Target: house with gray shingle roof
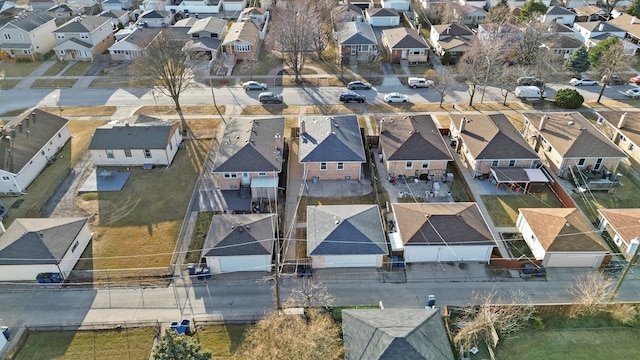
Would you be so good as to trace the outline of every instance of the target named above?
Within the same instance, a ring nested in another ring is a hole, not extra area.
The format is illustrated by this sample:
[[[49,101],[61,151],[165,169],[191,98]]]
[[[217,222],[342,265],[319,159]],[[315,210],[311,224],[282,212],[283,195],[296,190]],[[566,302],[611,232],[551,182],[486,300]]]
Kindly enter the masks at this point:
[[[368,23],[373,27],[381,27],[398,26],[400,17],[397,11],[393,9],[389,8],[369,8],[365,10],[365,16]]]
[[[142,166],[146,164],[151,164],[159,166],[170,166],[183,140],[178,122],[163,121],[159,119],[141,115],[123,122],[114,122],[98,127],[95,131],[89,146],[89,151],[96,165],[101,166]]]
[[[403,27],[392,29],[386,29],[382,31],[382,44],[390,55],[390,62],[400,63],[403,59],[411,63],[427,62],[430,48],[426,41],[418,31]]]
[[[640,163],[640,112],[610,111],[598,111],[598,123],[602,124],[601,131],[607,136],[623,151],[628,155],[634,166]]]
[[[132,0],[105,0],[101,2],[101,6],[104,11],[113,10],[131,10],[133,7]]]
[[[33,60],[42,59],[43,55],[52,49],[56,44],[55,38],[52,34],[56,29],[55,19],[50,15],[43,12],[26,12],[20,14],[13,18],[8,18],[7,22],[0,26],[0,50],[6,52],[10,58],[23,58]]]
[[[447,164],[454,159],[448,147],[430,115],[417,115],[413,116],[386,118],[380,119],[379,125],[380,135],[380,147],[382,156],[387,172],[393,176],[404,175],[408,177],[431,173],[439,176],[446,172]]]
[[[67,22],[54,31],[57,46],[53,47],[59,61],[68,61],[72,60],[81,61],[94,61],[94,55],[103,54],[115,41],[113,33],[112,18],[101,16],[87,16],[83,15],[72,19]]]
[[[349,179],[360,180],[362,176],[361,171],[362,164],[366,162],[363,141],[356,115],[345,115],[343,116],[317,116],[300,118],[300,133],[298,157],[304,167],[305,181],[311,180],[315,181],[322,180],[338,180]]]
[[[50,8],[46,10],[47,13],[56,19],[56,23],[61,25],[67,21],[71,18],[82,14],[84,10],[83,6],[75,4],[60,4]]]
[[[475,35],[473,31],[468,26],[452,23],[452,24],[433,25],[430,33],[430,40],[435,52],[440,56],[447,52],[454,58],[461,57],[468,49],[472,40]]]
[[[127,26],[132,19],[131,16],[132,15],[129,11],[125,10],[105,10],[98,15],[111,18],[111,24],[117,29],[118,25]]]
[[[523,132],[529,144],[558,176],[570,175],[570,168],[577,166],[580,170],[591,171],[601,171],[606,170],[615,173],[621,160],[627,158],[626,154],[604,135],[581,114],[577,112],[546,112],[544,113],[523,113],[524,121],[524,128]]]
[[[377,205],[322,205],[318,206],[307,206],[307,254],[312,260],[312,268],[353,267],[381,267],[383,263],[383,257],[389,254],[379,209]]]
[[[406,263],[425,262],[471,261],[488,262],[496,244],[492,236],[487,224],[476,203],[472,202],[457,202],[455,203],[400,203],[392,204],[392,210],[396,226],[395,231],[389,234],[391,248],[393,253],[402,253]]]
[[[20,218],[15,220],[0,237],[0,281],[35,281],[39,273],[58,273],[63,280],[68,277],[91,239],[92,235],[89,226],[88,218]]]
[[[170,26],[173,22],[173,15],[170,11],[160,10],[150,9],[152,10],[147,10],[141,14],[138,20],[139,23],[144,24],[145,27],[155,27],[157,28],[162,27],[166,27]]]
[[[621,40],[625,50],[625,54],[630,55],[634,55],[638,49],[638,45],[630,41],[627,37],[627,31],[615,25],[609,21],[604,21],[600,21],[578,22],[574,23],[573,28],[576,39],[584,43],[584,44],[588,49],[596,46],[599,42],[611,37],[616,37]]]
[[[474,176],[490,174],[490,167],[507,167],[532,168],[540,161],[538,156],[525,140],[519,130],[514,127],[506,116],[502,114],[484,115],[460,115],[452,114],[450,126],[451,136],[456,142],[456,151],[468,165]]]
[[[607,233],[612,240],[619,249],[612,249],[617,253],[621,253],[627,260],[631,261],[636,249],[640,242],[640,208],[626,208],[622,209],[598,209],[599,219],[599,225],[598,229],[604,233]]]
[[[251,199],[276,199],[279,180],[279,175],[282,171],[284,138],[284,117],[273,118],[257,119],[250,120],[244,119],[232,119],[227,122],[213,165],[212,172],[217,187],[222,190],[237,191],[243,188],[251,190]]]
[[[346,360],[394,360],[398,359],[409,360],[455,360],[443,320],[438,309],[357,309],[355,310],[343,310],[342,315],[342,326]]]
[[[348,1],[344,3],[336,6],[332,10],[332,16],[334,27],[339,23],[346,22],[350,22],[361,21],[364,19],[363,12],[362,8]]]
[[[536,260],[542,260],[542,267],[573,267],[598,268],[611,253],[601,237],[581,211],[575,208],[520,208],[516,224]]]
[[[34,109],[23,116],[9,122],[0,129],[0,175],[3,180],[0,184],[0,193],[8,193],[19,194],[25,192],[27,188],[45,167],[54,160],[56,155],[68,141],[71,136],[68,126],[69,120],[38,109]]]
[[[364,21],[354,21],[352,22],[345,22],[336,24],[335,38],[337,45],[340,50],[337,55],[339,61],[345,57],[353,57],[359,60],[367,60],[369,56],[378,54],[378,45],[376,37],[370,24]]]
[[[112,61],[130,61],[143,55],[144,49],[164,30],[160,28],[145,28],[131,27],[120,30],[115,35],[117,40],[114,44],[110,46],[108,50]]]
[[[540,16],[541,22],[546,23],[553,23],[564,24],[570,26],[575,22],[576,14],[570,10],[564,7],[560,6],[550,6],[545,14]]]
[[[274,250],[276,227],[276,214],[242,214],[236,215],[222,214],[213,216],[202,250],[202,257],[206,259],[207,265],[214,274],[233,272],[248,272],[253,271],[270,272],[272,267],[272,257]]]
[[[222,39],[226,36],[227,30],[227,20],[215,17],[207,17],[198,20],[189,27],[187,34],[189,38],[185,45],[184,49],[196,54],[195,57],[199,59],[203,58],[212,59],[217,58],[222,43]],[[175,27],[179,26],[177,22],[174,26]]]
[[[549,49],[552,55],[556,60],[563,61],[570,57],[577,49],[584,45],[572,35],[552,34],[542,37],[540,42],[541,46],[545,47]]]

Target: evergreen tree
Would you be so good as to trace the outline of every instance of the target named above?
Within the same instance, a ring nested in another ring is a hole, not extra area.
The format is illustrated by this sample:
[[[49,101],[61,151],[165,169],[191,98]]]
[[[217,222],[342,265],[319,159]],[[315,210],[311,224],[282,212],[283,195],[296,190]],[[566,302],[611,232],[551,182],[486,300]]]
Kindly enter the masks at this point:
[[[579,74],[589,69],[589,55],[585,46],[582,45],[567,58],[563,64],[563,68],[566,70],[571,71],[575,74]]]
[[[548,8],[542,1],[529,0],[522,8],[519,17],[518,15],[518,20],[523,21],[529,20],[532,17],[536,15],[545,14]]]
[[[634,0],[632,4],[627,10],[627,14],[640,18],[640,0]]]
[[[595,46],[588,50],[588,57],[590,65],[594,67],[598,67],[600,58],[605,51],[612,45],[620,41],[619,37],[612,36],[600,42]]]
[[[162,339],[157,345],[153,353],[153,360],[173,360],[177,359],[186,360],[210,360],[212,357],[212,353],[207,350],[203,350],[201,345],[195,338],[179,334],[173,330],[167,330],[164,337]]]

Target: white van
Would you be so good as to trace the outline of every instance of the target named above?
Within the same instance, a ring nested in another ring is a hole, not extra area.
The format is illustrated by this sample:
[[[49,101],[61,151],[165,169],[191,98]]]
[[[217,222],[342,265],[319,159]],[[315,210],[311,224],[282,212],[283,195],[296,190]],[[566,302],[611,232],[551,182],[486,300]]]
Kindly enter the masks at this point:
[[[416,88],[429,88],[433,86],[434,86],[434,82],[432,80],[428,80],[424,78],[414,77],[409,77],[408,80],[408,86],[415,89]]]
[[[514,93],[516,97],[522,99],[520,100],[546,98],[547,95],[546,92],[540,93],[540,89],[536,86],[519,86],[515,88]]]

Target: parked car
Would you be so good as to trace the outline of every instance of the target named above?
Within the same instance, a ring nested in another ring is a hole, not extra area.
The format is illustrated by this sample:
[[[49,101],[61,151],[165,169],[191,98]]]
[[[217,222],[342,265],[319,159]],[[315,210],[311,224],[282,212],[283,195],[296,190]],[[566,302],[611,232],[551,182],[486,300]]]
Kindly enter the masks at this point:
[[[520,86],[535,86],[540,87],[544,84],[543,81],[537,78],[533,77],[521,77],[517,79],[517,85]]]
[[[625,93],[625,95],[634,99],[640,99],[640,88],[634,88],[627,90]]]
[[[347,91],[342,93],[341,93],[339,97],[339,101],[347,103],[350,102],[356,102],[363,103],[366,101],[366,97],[353,91]]]
[[[384,101],[390,103],[404,103],[408,102],[408,96],[404,94],[395,92],[388,94],[384,96]]]
[[[609,85],[622,85],[626,83],[627,81],[618,76],[612,76],[610,81],[607,81],[607,75],[604,75],[600,81]]]
[[[574,86],[594,86],[598,85],[598,81],[584,77],[575,77],[577,78],[573,78],[570,80],[570,84]]]
[[[242,84],[244,90],[267,90],[268,88],[267,84],[258,82],[256,81],[247,81]]]
[[[630,78],[630,82],[637,84],[640,84],[640,75],[637,75],[637,76]]]
[[[515,88],[514,93],[516,97],[523,100],[532,99],[537,99],[546,98],[547,96],[546,92],[541,92],[540,88],[536,86],[519,86]]]
[[[282,95],[273,93],[274,92],[264,92],[259,94],[258,99],[261,103],[265,104],[266,103],[273,103],[280,104],[284,101]]]
[[[361,89],[362,90],[367,90],[371,89],[372,85],[370,83],[359,81],[352,81],[347,84],[348,89],[351,90]]]
[[[416,88],[429,88],[434,86],[434,82],[432,80],[428,80],[424,78],[414,77],[409,77],[408,80],[408,86],[415,89]]]

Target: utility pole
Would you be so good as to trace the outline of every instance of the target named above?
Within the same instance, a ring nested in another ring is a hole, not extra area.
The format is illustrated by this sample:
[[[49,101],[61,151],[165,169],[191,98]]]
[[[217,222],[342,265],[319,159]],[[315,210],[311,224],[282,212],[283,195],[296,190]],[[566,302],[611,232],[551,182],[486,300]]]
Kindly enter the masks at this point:
[[[621,286],[623,281],[628,273],[632,265],[636,263],[638,259],[638,256],[640,252],[640,245],[638,245],[635,250],[633,255],[631,259],[628,263],[624,270],[619,279],[608,300],[609,303],[612,303],[617,295],[618,292]]]

